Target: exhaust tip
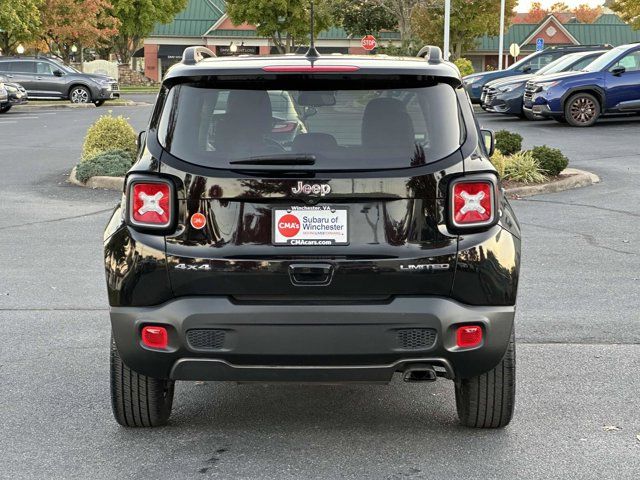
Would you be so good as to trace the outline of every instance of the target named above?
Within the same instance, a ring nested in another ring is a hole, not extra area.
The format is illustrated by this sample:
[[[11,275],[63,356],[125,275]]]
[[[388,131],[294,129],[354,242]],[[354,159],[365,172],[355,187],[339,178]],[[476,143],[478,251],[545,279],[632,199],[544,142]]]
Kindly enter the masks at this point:
[[[403,380],[410,383],[425,382],[432,382],[437,380],[437,374],[433,366],[424,364],[409,365],[404,371],[403,376]]]

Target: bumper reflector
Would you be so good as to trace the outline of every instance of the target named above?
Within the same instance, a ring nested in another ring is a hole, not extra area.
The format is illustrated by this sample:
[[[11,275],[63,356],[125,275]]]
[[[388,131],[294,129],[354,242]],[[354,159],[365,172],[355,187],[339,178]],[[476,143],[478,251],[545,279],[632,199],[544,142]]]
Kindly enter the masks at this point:
[[[168,336],[166,328],[157,326],[145,326],[142,328],[141,337],[142,343],[146,346],[150,348],[159,349],[166,349],[168,345]]]
[[[482,343],[483,335],[482,328],[479,326],[462,326],[457,329],[457,346],[461,348],[470,348],[478,346]]]

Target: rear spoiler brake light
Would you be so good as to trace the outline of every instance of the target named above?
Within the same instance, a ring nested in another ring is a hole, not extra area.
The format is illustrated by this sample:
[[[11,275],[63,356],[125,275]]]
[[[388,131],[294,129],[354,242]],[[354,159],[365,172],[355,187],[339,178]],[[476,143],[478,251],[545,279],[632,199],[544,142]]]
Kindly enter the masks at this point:
[[[272,66],[266,66],[261,69],[264,71],[278,73],[328,73],[351,72],[359,71],[360,67],[349,65],[309,65],[305,66],[285,65],[280,66],[276,65]]]

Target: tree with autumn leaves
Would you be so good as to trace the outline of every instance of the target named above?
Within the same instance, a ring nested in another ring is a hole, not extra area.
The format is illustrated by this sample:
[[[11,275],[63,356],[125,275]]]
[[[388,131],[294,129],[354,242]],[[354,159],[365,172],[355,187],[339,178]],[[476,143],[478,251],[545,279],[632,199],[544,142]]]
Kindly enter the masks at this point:
[[[0,0],[0,48],[5,55],[15,50],[15,47],[22,42],[28,42],[37,36],[40,29],[40,15],[39,10],[41,6],[41,0],[21,0],[17,2],[13,0]]]
[[[120,21],[109,13],[112,6],[108,0],[45,0],[41,12],[41,37],[47,44],[50,51],[59,54],[65,62],[69,61],[74,44],[77,48],[88,47],[95,47],[101,43],[106,42],[112,37],[117,34]]]
[[[236,25],[240,25],[246,22],[255,25],[258,35],[271,39],[279,53],[289,53],[295,51],[298,46],[309,43],[310,23],[310,0],[226,0],[227,14]],[[331,14],[331,8],[329,0],[315,0],[314,8],[315,12],[314,30],[316,35],[320,32],[331,26],[333,20]]]
[[[622,19],[631,25],[635,29],[640,31],[640,0],[616,0],[611,3],[611,8],[620,15]]]
[[[500,30],[499,16],[501,0],[484,0],[480,2],[472,0],[459,0],[451,3],[450,41],[452,59],[460,58],[465,50],[471,49],[476,46],[477,38],[485,34],[498,35]],[[422,44],[443,45],[444,17],[444,11],[441,0],[426,0],[414,13],[412,18],[413,30]],[[516,5],[516,0],[506,0],[506,11],[511,13]]]
[[[571,9],[565,2],[557,2],[553,4],[547,9],[543,8],[540,2],[533,2],[525,18],[526,23],[540,23],[545,17],[551,13],[572,13],[576,20],[582,23],[593,23],[603,14],[603,8],[599,6],[595,7],[591,7],[587,4],[581,4]]]
[[[167,23],[173,20],[176,14],[185,8],[188,0],[22,0],[18,1],[0,0],[0,47],[5,55],[13,52],[19,43],[25,43],[37,50],[43,47],[55,54],[59,55],[68,62],[74,45],[78,48],[93,48],[116,52],[123,63],[127,63],[136,49],[140,48],[143,39],[151,33],[156,23]]]
[[[111,4],[110,13],[119,21],[120,25],[117,34],[112,36],[108,44],[118,55],[120,62],[128,63],[136,50],[142,46],[144,38],[151,34],[156,23],[168,23],[187,6],[188,0],[110,0]]]

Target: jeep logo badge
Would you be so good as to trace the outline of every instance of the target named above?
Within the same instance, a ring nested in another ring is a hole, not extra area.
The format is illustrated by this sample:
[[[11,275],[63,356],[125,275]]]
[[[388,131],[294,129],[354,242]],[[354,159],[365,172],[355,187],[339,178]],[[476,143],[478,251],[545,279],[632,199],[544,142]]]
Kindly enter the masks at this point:
[[[312,194],[317,195],[324,196],[330,193],[331,189],[330,185],[326,184],[313,184],[303,183],[302,181],[298,181],[297,186],[291,188],[291,192],[295,195],[304,194],[308,195]]]

